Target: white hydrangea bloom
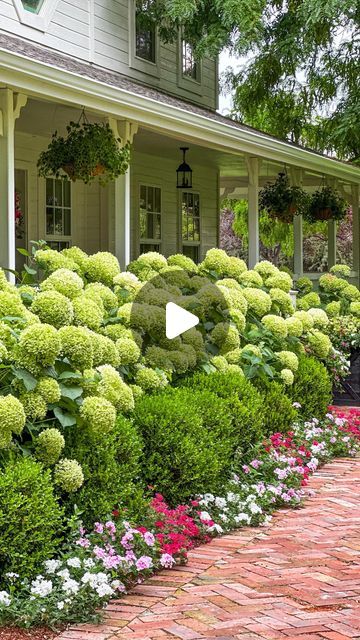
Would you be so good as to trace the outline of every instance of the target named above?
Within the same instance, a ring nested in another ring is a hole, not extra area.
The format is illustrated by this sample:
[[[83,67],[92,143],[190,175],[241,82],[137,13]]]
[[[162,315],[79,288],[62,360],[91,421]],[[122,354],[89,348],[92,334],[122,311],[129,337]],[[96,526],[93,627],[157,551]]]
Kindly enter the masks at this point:
[[[44,579],[40,574],[36,579],[32,581],[30,590],[32,595],[44,598],[49,595],[52,591],[53,587],[52,581]]]

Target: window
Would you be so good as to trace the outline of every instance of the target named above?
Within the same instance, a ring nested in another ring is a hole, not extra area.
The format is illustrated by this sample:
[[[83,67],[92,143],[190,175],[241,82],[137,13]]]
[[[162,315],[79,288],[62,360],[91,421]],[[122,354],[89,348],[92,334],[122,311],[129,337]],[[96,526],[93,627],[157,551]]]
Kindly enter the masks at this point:
[[[200,80],[200,69],[199,64],[195,57],[192,45],[182,39],[182,73],[185,78],[189,78],[199,82]]]
[[[181,205],[181,219],[183,254],[192,258],[195,262],[199,262],[200,256],[200,198],[199,194],[188,192],[182,192],[181,196],[182,200]]]
[[[140,253],[151,251],[159,251],[161,242],[161,189],[158,187],[144,185],[140,185],[139,221],[140,227]]]
[[[65,248],[65,246],[69,246],[71,238],[71,184],[69,180],[63,179],[46,178],[46,219],[45,221],[47,242],[52,248],[59,249]]]
[[[24,9],[33,13],[39,13],[40,10],[43,3],[43,0],[21,0]]]
[[[155,64],[156,60],[156,27],[154,22],[150,20],[147,14],[148,2],[140,0],[137,0],[136,4],[135,27],[135,55],[145,61]]]

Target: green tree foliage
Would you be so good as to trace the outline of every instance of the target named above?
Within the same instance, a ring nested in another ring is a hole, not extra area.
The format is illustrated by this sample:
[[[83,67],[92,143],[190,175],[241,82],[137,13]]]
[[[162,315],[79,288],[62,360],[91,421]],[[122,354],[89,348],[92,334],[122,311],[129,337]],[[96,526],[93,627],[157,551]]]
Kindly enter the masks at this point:
[[[194,47],[198,55],[215,55],[226,48],[243,60],[239,71],[227,73],[227,86],[235,89],[233,116],[249,124],[296,143],[307,144],[321,151],[335,151],[339,157],[360,161],[360,130],[358,126],[360,114],[359,86],[360,62],[360,12],[359,3],[352,0],[181,0],[150,0],[140,3],[160,27],[160,37],[166,41],[174,41],[181,25],[185,37]]]

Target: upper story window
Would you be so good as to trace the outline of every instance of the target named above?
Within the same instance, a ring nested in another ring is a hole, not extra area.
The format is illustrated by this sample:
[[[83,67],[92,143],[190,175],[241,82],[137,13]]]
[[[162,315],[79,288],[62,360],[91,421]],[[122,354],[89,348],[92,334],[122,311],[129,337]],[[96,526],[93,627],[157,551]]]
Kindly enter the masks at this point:
[[[23,6],[25,10],[29,11],[36,14],[39,13],[40,10],[43,3],[43,0],[21,0]]]
[[[147,0],[137,0],[136,4],[135,23],[135,55],[143,60],[156,64],[156,24],[148,17],[147,10],[149,3]]]
[[[192,45],[184,40],[182,40],[182,73],[185,78],[190,78],[199,82],[200,80],[200,67],[199,63],[194,54],[194,51]]]

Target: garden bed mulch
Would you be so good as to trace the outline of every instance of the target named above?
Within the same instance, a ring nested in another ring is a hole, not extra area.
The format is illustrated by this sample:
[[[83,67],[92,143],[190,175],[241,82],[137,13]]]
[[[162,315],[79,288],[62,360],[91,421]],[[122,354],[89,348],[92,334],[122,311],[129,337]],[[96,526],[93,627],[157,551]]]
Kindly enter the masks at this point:
[[[52,640],[58,636],[61,630],[55,631],[45,628],[40,627],[29,629],[23,629],[12,627],[5,627],[0,629],[0,640]]]

